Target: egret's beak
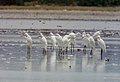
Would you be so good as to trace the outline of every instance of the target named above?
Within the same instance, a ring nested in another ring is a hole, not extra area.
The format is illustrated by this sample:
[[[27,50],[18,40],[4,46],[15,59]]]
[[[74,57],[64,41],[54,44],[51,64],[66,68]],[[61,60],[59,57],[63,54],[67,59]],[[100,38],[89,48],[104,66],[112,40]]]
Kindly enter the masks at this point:
[[[40,35],[41,32],[40,31],[36,32]]]
[[[24,34],[27,32],[24,31],[20,33],[22,34],[21,35],[22,37],[26,35]]]
[[[27,36],[24,31],[21,35],[21,37],[27,37]]]

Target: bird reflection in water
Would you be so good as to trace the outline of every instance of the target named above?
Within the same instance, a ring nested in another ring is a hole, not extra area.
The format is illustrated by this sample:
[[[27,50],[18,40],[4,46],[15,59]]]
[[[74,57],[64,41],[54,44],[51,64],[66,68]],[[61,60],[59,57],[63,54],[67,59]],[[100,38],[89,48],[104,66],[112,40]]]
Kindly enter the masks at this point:
[[[27,60],[31,59],[32,57],[31,56],[31,52],[32,48],[29,46],[27,46]]]
[[[28,57],[26,57],[25,64],[25,71],[27,71],[31,72],[32,70],[32,57],[31,59],[30,54],[27,54]]]

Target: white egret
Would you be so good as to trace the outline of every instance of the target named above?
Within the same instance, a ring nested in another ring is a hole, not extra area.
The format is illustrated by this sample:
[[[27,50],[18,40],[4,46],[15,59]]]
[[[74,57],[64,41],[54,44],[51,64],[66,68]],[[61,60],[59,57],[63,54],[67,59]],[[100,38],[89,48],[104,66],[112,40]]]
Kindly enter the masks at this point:
[[[62,40],[63,41],[62,50],[64,51],[66,48],[66,52],[67,54],[67,49],[70,43],[70,39],[71,40],[69,35],[65,35]]]
[[[26,32],[24,31],[22,34],[22,35],[27,41],[27,54],[28,60],[31,56],[31,52],[32,44],[32,39],[30,35]]]
[[[56,40],[56,36],[51,32],[50,32],[51,44],[52,42],[53,49],[53,51],[56,46],[56,42],[57,44]]]
[[[58,55],[59,54],[60,54],[62,50],[63,41],[62,40],[62,36],[60,34],[56,33],[56,39],[59,51]]]
[[[56,38],[58,47],[61,48],[63,44],[62,40],[62,36],[60,34],[56,33],[56,37],[54,38]]]
[[[43,48],[43,54],[46,54],[47,50],[47,40],[44,35],[40,32],[39,35],[40,33],[39,39],[41,43],[41,48]]]
[[[83,32],[82,35],[82,43],[83,43],[85,48],[89,46],[89,42],[90,42],[85,32]]]
[[[97,42],[99,46],[101,49],[101,61],[103,59],[102,56],[103,51],[106,52],[106,45],[102,38],[99,36],[97,38]]]
[[[89,45],[91,49],[90,55],[93,55],[93,51],[95,51],[95,41],[93,37],[88,34],[87,35],[87,36],[89,40]]]
[[[84,46],[83,52],[86,53],[86,47],[88,47],[90,42],[90,41],[85,32],[83,32],[82,35],[82,42]]]
[[[77,34],[76,34],[72,32],[70,33],[69,34],[70,38],[71,38],[70,42],[71,46],[71,54],[73,50],[74,53],[74,47],[75,41]]]
[[[23,32],[22,35],[27,41],[27,46],[32,47],[32,39],[30,35],[26,32]]]
[[[94,33],[93,36],[94,40],[96,41],[98,36],[100,36],[101,32],[99,31],[98,31]]]

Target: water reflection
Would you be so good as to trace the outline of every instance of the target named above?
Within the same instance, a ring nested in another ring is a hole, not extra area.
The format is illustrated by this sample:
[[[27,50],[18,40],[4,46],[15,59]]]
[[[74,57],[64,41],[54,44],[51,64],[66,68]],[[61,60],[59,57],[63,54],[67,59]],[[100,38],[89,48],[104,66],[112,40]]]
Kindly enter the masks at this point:
[[[43,55],[39,62],[40,62],[40,71],[46,71],[47,69],[47,55]]]
[[[86,53],[83,53],[83,47],[76,43],[80,43],[81,40],[79,38],[78,42],[76,39],[75,50],[71,55],[70,49],[66,55],[66,53],[63,55],[62,56],[58,55],[58,51],[57,49],[52,51],[48,48],[47,54],[42,54],[42,48],[35,46],[39,44],[33,35],[32,37],[34,40],[32,47],[33,48],[27,47],[24,39],[21,39],[21,43],[18,38],[14,38],[19,36],[17,36],[17,35],[13,37],[13,35],[7,35],[7,34],[3,36],[1,34],[0,38],[3,40],[0,45],[0,70],[8,70],[27,71],[31,71],[50,72],[88,72],[120,72],[120,60],[119,62],[120,56],[119,54],[120,52],[119,50],[120,44],[116,44],[116,40],[119,38],[112,38],[104,37],[107,44],[107,53],[104,53],[103,55],[104,57],[102,58],[107,58],[110,60],[108,61],[101,61],[100,56],[100,49],[97,47],[96,46],[96,52],[95,50],[93,58],[90,57],[90,50],[88,49],[86,49]],[[5,38],[9,36],[11,37],[11,39],[7,38]],[[79,51],[76,50],[79,48]],[[18,43],[17,41],[18,39]]]
[[[25,64],[25,71],[30,72],[32,72],[32,58],[30,57],[31,58],[26,57]]]
[[[32,53],[31,54],[32,50],[32,47],[27,45],[27,52],[26,50],[27,53],[25,63],[25,71],[27,71],[31,72],[32,70],[32,55],[31,57]]]
[[[1,62],[0,67],[1,70],[6,70],[4,69],[11,70],[15,70],[30,71],[28,72],[33,71],[50,72],[86,72],[109,72],[110,70],[115,71],[116,71],[109,68],[108,68],[110,65],[112,69],[113,66],[113,68],[115,67],[119,68],[119,65],[116,66],[116,63],[120,63],[118,62],[117,61],[114,66],[113,63],[114,62],[119,60],[114,60],[114,58],[110,59],[110,62],[102,61],[100,59],[100,50],[97,50],[94,54],[93,58],[90,57],[89,50],[85,53],[87,54],[83,54],[83,51],[79,51],[79,52],[75,50],[74,54],[64,54],[62,57],[62,59],[59,59],[58,51],[57,50],[51,51],[50,50],[46,53],[49,53],[45,55],[41,53],[37,53],[42,51],[43,50],[35,47],[34,46],[32,50],[31,51],[28,47],[27,55],[25,49],[27,47],[25,46],[19,47],[15,47],[16,45],[15,46],[11,48],[12,50],[8,47],[6,49],[8,53],[12,51],[15,52],[8,55],[5,53],[6,51],[2,51],[2,53],[0,55],[1,58],[0,59]],[[16,55],[16,53],[19,53],[19,49],[20,51],[22,47],[22,53]],[[115,55],[116,57],[119,55]],[[107,67],[108,69],[106,71]],[[2,55],[5,54],[7,55]],[[25,53],[26,55],[24,55]],[[112,57],[114,57],[113,55]],[[9,64],[8,62],[9,60]],[[109,51],[108,52],[109,54]]]
[[[51,67],[49,67],[50,69],[50,71],[56,71],[56,51],[51,52],[49,55],[51,56],[48,56],[47,60],[48,58],[48,61],[49,65],[47,65]]]
[[[31,54],[32,51],[32,47],[28,45],[27,46],[27,59],[31,59],[32,55],[31,57],[32,53]]]

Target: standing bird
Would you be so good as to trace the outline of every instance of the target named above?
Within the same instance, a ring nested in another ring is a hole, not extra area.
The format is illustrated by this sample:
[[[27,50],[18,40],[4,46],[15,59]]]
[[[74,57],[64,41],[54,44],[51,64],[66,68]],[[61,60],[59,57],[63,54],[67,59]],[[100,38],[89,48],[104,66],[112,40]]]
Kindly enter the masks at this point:
[[[71,46],[71,54],[73,50],[74,53],[74,47],[75,41],[77,34],[76,34],[72,32],[70,33],[69,34],[69,35],[71,38],[70,42]]]
[[[98,35],[99,37],[101,33],[102,32],[98,31],[94,33],[93,36],[94,40],[97,41]]]
[[[52,42],[53,49],[53,51],[56,46],[57,41],[56,40],[56,36],[51,32],[50,32],[51,44]]]
[[[102,55],[103,51],[106,52],[106,47],[105,43],[101,37],[99,35],[97,38],[97,42],[99,46],[101,49],[101,61],[103,59]]]
[[[41,46],[43,49],[43,54],[46,54],[47,52],[47,40],[44,35],[40,32],[39,35],[40,33],[39,37],[40,43],[41,41]]]
[[[32,44],[32,39],[30,35],[26,32],[24,31],[22,34],[22,35],[27,41],[27,58],[30,59],[31,58],[31,54]]]
[[[89,45],[91,49],[90,54],[91,55],[93,55],[93,51],[95,51],[95,41],[93,37],[88,34],[87,35],[87,36],[89,40]]]
[[[82,35],[82,42],[84,46],[83,52],[86,54],[86,49],[89,45],[90,41],[85,32],[83,32]]]
[[[69,35],[64,35],[63,39],[62,40],[63,41],[63,44],[62,44],[62,50],[63,50],[63,52],[65,51],[66,48],[66,53],[67,53],[68,47],[70,43],[71,38],[70,37]],[[63,53],[63,54],[65,54]]]
[[[62,48],[63,42],[62,40],[62,36],[60,34],[56,33],[56,38],[55,36],[59,50],[59,52]]]

